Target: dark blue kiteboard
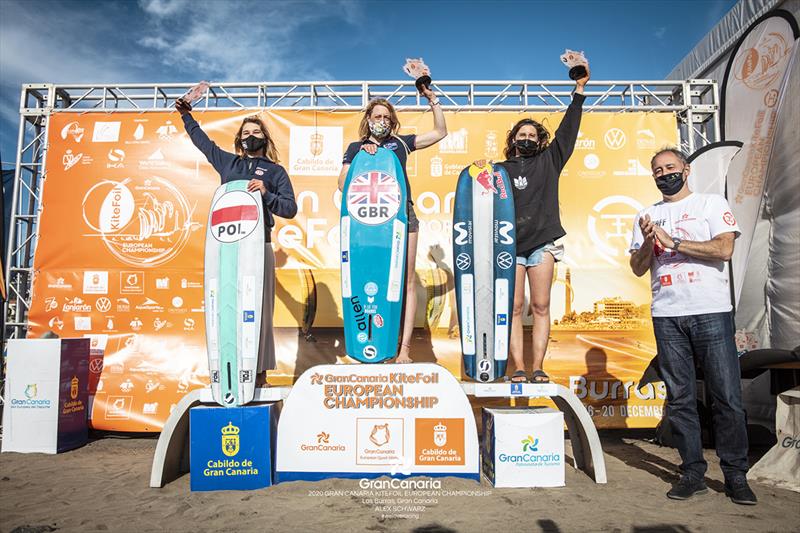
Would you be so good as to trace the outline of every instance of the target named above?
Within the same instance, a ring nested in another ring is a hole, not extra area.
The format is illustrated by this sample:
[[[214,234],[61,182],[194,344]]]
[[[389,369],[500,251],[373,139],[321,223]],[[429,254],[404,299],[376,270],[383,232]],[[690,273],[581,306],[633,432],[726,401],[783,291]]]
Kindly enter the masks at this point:
[[[351,358],[367,363],[377,363],[396,356],[403,306],[407,244],[407,192],[402,166],[393,152],[379,147],[375,156],[361,150],[352,161],[343,189],[340,226],[341,244],[341,284],[346,352]]]
[[[508,356],[514,293],[516,245],[514,201],[510,181],[506,171],[499,165],[488,164],[482,167],[471,165],[461,172],[457,185],[453,221],[453,250],[456,296],[465,371],[468,376],[480,382],[490,382],[505,375]]]

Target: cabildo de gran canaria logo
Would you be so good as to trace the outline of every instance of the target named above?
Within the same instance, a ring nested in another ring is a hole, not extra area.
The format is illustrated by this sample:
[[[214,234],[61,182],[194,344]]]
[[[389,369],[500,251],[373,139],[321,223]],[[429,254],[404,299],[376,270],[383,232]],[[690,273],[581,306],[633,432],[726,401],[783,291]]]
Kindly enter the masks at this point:
[[[26,386],[23,393],[26,398],[11,398],[11,406],[15,408],[49,408],[51,404],[51,399],[42,399],[38,398],[38,384],[34,383]]]
[[[85,408],[84,402],[78,398],[80,391],[80,381],[77,376],[74,376],[70,381],[70,399],[65,401],[61,410],[62,415],[67,415],[73,413],[83,412]]]
[[[560,454],[556,453],[531,453],[538,451],[539,445],[539,439],[527,434],[526,438],[521,440],[522,448],[523,453],[513,455],[502,453],[498,454],[499,461],[505,463],[512,463],[516,466],[550,466],[560,464],[562,459]]]
[[[259,471],[258,467],[254,465],[252,460],[247,458],[241,458],[239,459],[226,459],[218,460],[212,459],[208,461],[203,471],[203,476],[208,477],[245,476],[259,475]],[[228,457],[234,457],[240,452],[240,428],[234,425],[229,421],[228,425],[221,428],[221,449],[224,455]]]
[[[70,397],[73,401],[77,398],[79,391],[79,382],[78,378],[75,376],[71,379],[70,386]]]
[[[226,456],[231,457],[235,456],[239,452],[240,446],[240,442],[239,435],[240,429],[230,422],[227,426],[223,427],[221,431],[222,435],[221,439],[222,445],[222,451]]]

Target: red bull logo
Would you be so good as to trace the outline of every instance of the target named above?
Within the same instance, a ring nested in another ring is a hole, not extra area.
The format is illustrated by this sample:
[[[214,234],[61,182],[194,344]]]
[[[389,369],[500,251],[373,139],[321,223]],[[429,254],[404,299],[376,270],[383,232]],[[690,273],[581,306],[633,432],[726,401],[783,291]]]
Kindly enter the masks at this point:
[[[475,178],[476,182],[482,186],[483,188],[482,194],[494,193],[496,194],[498,192],[494,185],[492,173],[486,168],[482,168],[478,174]]]
[[[495,176],[497,186],[499,190],[500,198],[505,200],[508,196],[506,188],[500,172],[494,172],[494,178]]]

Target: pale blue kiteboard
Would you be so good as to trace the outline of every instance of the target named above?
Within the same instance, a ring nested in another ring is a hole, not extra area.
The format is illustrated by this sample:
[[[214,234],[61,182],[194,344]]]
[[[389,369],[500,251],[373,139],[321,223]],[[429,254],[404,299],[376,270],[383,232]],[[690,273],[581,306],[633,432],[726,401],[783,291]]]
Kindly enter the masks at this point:
[[[215,191],[210,209],[205,244],[205,319],[210,381],[214,401],[227,407],[241,406],[253,400],[255,390],[262,308],[265,234],[263,206],[260,193],[246,191],[248,180],[235,180],[222,185]]]
[[[352,358],[364,363],[378,363],[396,356],[403,306],[407,237],[407,192],[402,166],[393,152],[379,147],[375,156],[360,150],[352,162],[343,189],[340,226],[341,240],[341,283],[346,354]]]
[[[465,373],[478,382],[491,382],[505,375],[508,356],[514,293],[516,245],[514,200],[509,178],[506,171],[499,165],[488,164],[483,167],[472,165],[462,170],[457,183],[453,221],[453,252],[456,296]]]

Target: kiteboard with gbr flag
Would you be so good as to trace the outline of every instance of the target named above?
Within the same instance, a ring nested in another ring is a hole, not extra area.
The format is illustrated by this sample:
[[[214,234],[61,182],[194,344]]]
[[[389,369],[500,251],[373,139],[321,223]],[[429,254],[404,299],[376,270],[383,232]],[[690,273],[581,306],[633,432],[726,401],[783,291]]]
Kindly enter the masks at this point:
[[[393,152],[379,147],[375,156],[361,150],[352,161],[344,186],[341,207],[341,281],[346,354],[355,360],[367,363],[377,363],[395,357],[403,307],[407,245],[407,190],[402,166]]]

